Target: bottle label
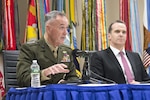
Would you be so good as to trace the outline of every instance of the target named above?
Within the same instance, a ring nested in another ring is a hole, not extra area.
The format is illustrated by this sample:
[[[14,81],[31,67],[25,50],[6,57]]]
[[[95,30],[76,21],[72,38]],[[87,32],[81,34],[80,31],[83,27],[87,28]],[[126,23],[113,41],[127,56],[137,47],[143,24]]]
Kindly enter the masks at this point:
[[[39,87],[40,85],[40,74],[38,73],[31,73],[31,87]]]
[[[39,73],[40,72],[39,69],[32,69],[32,73]]]
[[[31,87],[39,87],[40,85],[40,70],[39,66],[37,62],[37,60],[33,60],[33,62],[31,66]]]

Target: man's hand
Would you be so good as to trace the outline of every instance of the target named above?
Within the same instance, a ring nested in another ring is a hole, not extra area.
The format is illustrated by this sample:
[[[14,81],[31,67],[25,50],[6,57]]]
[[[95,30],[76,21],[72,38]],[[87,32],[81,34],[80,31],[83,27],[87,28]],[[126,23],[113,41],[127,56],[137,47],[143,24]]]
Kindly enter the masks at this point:
[[[134,80],[129,84],[140,84],[140,82]]]
[[[49,67],[43,70],[45,76],[58,74],[59,73],[68,73],[70,71],[66,68],[68,67],[64,64],[56,64],[54,65]]]

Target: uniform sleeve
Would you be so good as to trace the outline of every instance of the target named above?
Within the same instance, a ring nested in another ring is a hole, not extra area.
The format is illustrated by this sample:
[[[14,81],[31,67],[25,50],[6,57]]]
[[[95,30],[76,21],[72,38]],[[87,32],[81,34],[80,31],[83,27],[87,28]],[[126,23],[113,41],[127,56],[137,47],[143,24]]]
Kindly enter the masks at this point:
[[[26,87],[30,86],[30,82],[31,78],[30,75],[31,69],[30,71],[30,66],[32,62],[33,57],[34,59],[34,54],[33,53],[30,49],[29,45],[25,44],[23,45],[21,46],[23,47],[21,47],[19,56],[17,66],[16,72],[17,76],[18,84],[20,87]]]

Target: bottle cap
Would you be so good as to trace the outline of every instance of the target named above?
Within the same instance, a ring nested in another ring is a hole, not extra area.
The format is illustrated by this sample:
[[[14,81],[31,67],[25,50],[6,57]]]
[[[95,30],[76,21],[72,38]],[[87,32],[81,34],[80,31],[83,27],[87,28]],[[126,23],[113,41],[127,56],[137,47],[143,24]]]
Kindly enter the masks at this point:
[[[36,63],[37,63],[37,60],[34,60],[31,62]]]

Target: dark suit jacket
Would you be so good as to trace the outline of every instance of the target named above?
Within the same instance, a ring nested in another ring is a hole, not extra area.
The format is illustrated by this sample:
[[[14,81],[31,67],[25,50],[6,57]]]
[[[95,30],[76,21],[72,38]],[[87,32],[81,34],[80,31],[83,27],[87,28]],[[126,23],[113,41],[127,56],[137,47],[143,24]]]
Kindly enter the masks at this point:
[[[90,69],[95,73],[99,75],[114,81],[119,84],[123,84],[126,83],[124,75],[120,65],[117,59],[110,48],[108,48],[108,49],[100,51],[97,52],[92,55],[91,60],[91,65]],[[135,80],[140,82],[144,81],[148,81],[149,79],[149,77],[145,70],[142,62],[140,57],[137,53],[126,51],[127,56],[131,64],[135,78]],[[102,79],[97,76],[93,74],[90,75],[93,77],[101,80]]]
[[[53,53],[49,47],[46,43],[44,39],[45,38],[41,38],[41,39],[34,43],[30,44],[23,44],[20,50],[19,60],[17,64],[17,77],[19,86],[30,86],[30,79],[31,81],[30,75],[31,69],[30,71],[30,66],[32,62],[33,59],[36,59],[39,65],[41,70],[46,68],[55,64],[62,63],[62,62],[61,62],[64,56],[64,51],[66,51],[70,58],[70,61],[68,62],[63,62],[63,63],[67,65],[70,72],[67,74],[66,75],[65,79],[68,80],[72,80],[77,79],[76,73],[75,71],[75,67],[73,62],[72,51],[70,48],[64,45],[59,46],[58,49],[58,58],[56,59],[53,54]],[[55,74],[57,75],[52,75],[50,80],[42,81],[41,83],[42,85],[49,84],[54,84],[58,82],[59,80],[63,78],[64,74]]]

